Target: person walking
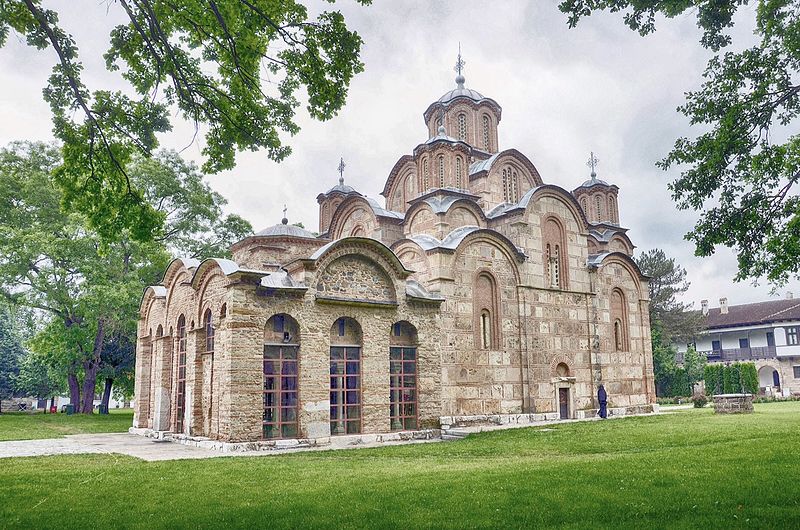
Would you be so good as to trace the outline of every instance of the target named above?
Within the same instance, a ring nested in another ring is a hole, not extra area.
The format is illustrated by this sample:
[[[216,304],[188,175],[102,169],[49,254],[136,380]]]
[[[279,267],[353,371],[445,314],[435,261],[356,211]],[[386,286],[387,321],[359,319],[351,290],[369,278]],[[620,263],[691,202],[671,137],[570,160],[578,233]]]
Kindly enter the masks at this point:
[[[597,396],[599,404],[599,416],[604,419],[607,418],[607,393],[605,389],[603,384],[599,385]]]

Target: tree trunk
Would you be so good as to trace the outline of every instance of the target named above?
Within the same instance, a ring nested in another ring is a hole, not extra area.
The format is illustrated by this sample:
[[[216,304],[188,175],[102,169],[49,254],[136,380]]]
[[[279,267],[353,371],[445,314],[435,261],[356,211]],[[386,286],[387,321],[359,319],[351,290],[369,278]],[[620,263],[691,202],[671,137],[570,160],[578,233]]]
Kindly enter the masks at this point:
[[[106,408],[107,411],[108,409],[114,378],[105,378],[105,384],[101,402]]]
[[[95,396],[97,372],[98,371],[104,338],[104,319],[98,320],[98,329],[95,337],[91,359],[84,362],[83,404],[80,412],[84,414],[92,414],[94,406],[93,402]]]
[[[68,373],[68,384],[70,396],[70,403],[73,407],[73,411],[78,412],[80,409],[80,387],[77,375],[72,368]]]

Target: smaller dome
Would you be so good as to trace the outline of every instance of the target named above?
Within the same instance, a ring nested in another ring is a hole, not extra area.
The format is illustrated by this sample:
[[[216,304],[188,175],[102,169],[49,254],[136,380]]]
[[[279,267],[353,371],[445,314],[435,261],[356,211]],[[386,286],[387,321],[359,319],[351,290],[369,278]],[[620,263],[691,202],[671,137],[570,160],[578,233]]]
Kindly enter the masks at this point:
[[[612,185],[603,180],[595,178],[591,178],[583,182],[579,187],[580,188],[587,188],[598,185],[610,186]]]
[[[342,184],[338,184],[327,191],[324,195],[328,195],[332,193],[337,192],[345,194],[353,193],[357,193],[355,189],[348,185]]]
[[[439,98],[438,103],[447,103],[459,97],[466,97],[474,101],[479,102],[487,99],[477,91],[460,86],[457,88],[449,91]]]
[[[282,236],[317,239],[315,235],[310,232],[302,228],[292,225],[282,223],[264,229],[254,235],[258,237]]]

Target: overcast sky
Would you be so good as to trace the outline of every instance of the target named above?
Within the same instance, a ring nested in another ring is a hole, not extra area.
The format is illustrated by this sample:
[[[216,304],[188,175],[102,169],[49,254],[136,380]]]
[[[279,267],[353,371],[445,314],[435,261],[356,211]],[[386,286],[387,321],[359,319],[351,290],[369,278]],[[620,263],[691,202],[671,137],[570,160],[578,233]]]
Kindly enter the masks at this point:
[[[545,181],[571,190],[588,177],[586,162],[592,150],[600,160],[598,176],[619,186],[620,220],[639,252],[660,247],[687,269],[691,287],[685,300],[696,304],[705,297],[714,308],[723,295],[733,304],[769,299],[791,289],[800,296],[800,285],[795,281],[775,295],[768,284],[733,283],[736,267],[734,253],[722,248],[712,258],[694,258],[692,245],[682,239],[697,218],[695,213],[675,209],[666,186],[678,174],[657,169],[654,163],[668,153],[677,136],[692,134],[686,118],[676,112],[685,91],[698,87],[709,53],[698,45],[699,34],[692,15],[660,23],[657,33],[643,39],[623,25],[618,15],[602,14],[584,20],[577,29],[569,29],[555,1],[378,0],[367,8],[348,0],[335,4],[365,41],[362,57],[366,69],[352,83],[346,106],[335,119],[321,124],[300,113],[301,132],[289,140],[294,153],[280,165],[270,161],[264,153],[242,153],[234,170],[209,177],[209,183],[229,201],[227,210],[247,218],[257,230],[280,221],[285,203],[291,223],[302,221],[308,229],[318,229],[317,194],[336,184],[339,158],[346,160],[345,181],[364,194],[377,198],[395,161],[427,138],[422,112],[445,92],[455,87],[453,69],[460,40],[466,65],[466,86],[496,100],[504,110],[499,129],[500,149],[515,147],[530,158]],[[55,54],[32,50],[13,36],[0,52],[0,146],[21,139],[52,140],[49,108],[40,98]],[[62,25],[76,37],[86,69],[83,81],[91,88],[124,88],[124,82],[104,70],[101,55],[107,48],[109,28],[120,20],[119,5],[105,0],[53,0],[44,2],[62,12]],[[174,131],[160,138],[164,147],[183,149],[183,156],[201,163],[200,145],[191,145],[192,127],[176,120]],[[741,14],[736,38],[749,39],[750,11]]]

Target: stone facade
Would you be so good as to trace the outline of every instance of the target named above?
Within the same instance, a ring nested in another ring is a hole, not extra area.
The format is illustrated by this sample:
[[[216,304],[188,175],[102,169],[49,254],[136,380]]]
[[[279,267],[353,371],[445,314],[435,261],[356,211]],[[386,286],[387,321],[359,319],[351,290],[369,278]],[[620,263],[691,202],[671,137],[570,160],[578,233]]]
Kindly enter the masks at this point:
[[[135,427],[235,443],[278,439],[323,442],[333,435],[381,435],[392,431],[430,433],[446,425],[490,419],[493,423],[592,416],[595,412],[597,386],[604,383],[611,407],[621,413],[650,411],[655,400],[648,308],[648,285],[631,258],[633,246],[618,220],[618,188],[593,177],[571,192],[544,182],[531,161],[516,149],[499,150],[497,131],[502,111],[496,102],[464,87],[459,75],[458,86],[430,105],[424,116],[429,138],[395,163],[383,188],[386,208],[340,181],[338,185],[316,198],[320,208],[320,237],[283,222],[233,245],[233,260],[174,260],[160,285],[147,288],[142,301],[137,355]]]
[[[720,394],[713,396],[713,406],[716,414],[730,414],[753,413],[753,398],[752,394]]]

